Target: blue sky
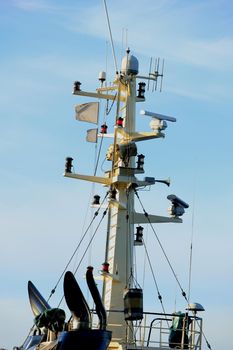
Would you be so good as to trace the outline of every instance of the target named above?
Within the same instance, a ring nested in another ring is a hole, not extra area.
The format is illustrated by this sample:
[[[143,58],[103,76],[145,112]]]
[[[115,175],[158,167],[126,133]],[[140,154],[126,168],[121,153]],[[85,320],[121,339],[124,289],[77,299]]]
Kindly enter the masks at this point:
[[[83,90],[93,90],[98,86],[98,71],[107,69],[108,82],[113,80],[113,63],[108,38],[106,22],[102,1],[2,0],[0,4],[0,36],[1,44],[0,67],[0,111],[1,208],[0,305],[0,346],[8,348],[22,343],[32,322],[32,316],[27,298],[27,282],[30,278],[46,297],[54,285],[73,250],[91,213],[86,211],[92,186],[63,178],[64,160],[67,155],[74,156],[77,169],[81,174],[93,172],[94,146],[85,142],[85,131],[89,126],[74,120],[74,105],[88,100],[72,96],[72,84],[74,80],[81,80]],[[119,66],[123,54],[122,31],[127,29],[128,43],[134,55],[139,59],[140,73],[148,73],[150,56],[166,58],[162,93],[147,93],[147,102],[137,107],[177,117],[177,123],[169,125],[164,140],[149,141],[140,145],[140,153],[146,154],[145,163],[146,175],[161,178],[171,177],[172,186],[168,189],[158,185],[147,192],[140,194],[148,212],[166,216],[167,205],[166,194],[175,193],[190,204],[182,225],[158,226],[157,231],[183,285],[187,289],[190,238],[193,231],[193,264],[191,297],[205,306],[205,332],[213,349],[229,350],[232,336],[233,242],[231,222],[233,186],[232,142],[233,120],[232,115],[233,67],[233,6],[231,1],[223,0],[213,1],[145,0],[112,1],[108,0],[108,5]],[[178,308],[185,308],[184,303],[162,257],[160,263],[155,259],[162,294],[167,311],[173,311],[175,302]],[[103,261],[101,245],[96,242],[97,254],[92,258],[97,270]],[[137,113],[138,130],[149,130],[148,119]],[[105,239],[103,227],[98,242]],[[95,188],[104,195],[104,189]],[[109,119],[109,129],[114,124]],[[164,279],[165,271],[170,279]],[[103,167],[106,171],[108,166],[105,162]],[[155,311],[159,311],[155,301]]]

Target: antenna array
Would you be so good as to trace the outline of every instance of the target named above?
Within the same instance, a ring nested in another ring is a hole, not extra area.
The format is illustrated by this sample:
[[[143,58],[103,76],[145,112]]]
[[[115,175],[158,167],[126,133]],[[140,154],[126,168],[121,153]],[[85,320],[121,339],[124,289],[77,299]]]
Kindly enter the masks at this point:
[[[149,71],[149,78],[148,85],[147,89],[149,90],[150,86],[150,80],[154,81],[153,82],[152,87],[152,92],[156,91],[158,87],[158,78],[160,78],[160,84],[159,89],[160,93],[162,91],[162,87],[164,71],[164,59],[162,59],[162,65],[159,57],[153,59],[152,56],[150,60]],[[161,66],[161,71],[160,68],[160,64]]]

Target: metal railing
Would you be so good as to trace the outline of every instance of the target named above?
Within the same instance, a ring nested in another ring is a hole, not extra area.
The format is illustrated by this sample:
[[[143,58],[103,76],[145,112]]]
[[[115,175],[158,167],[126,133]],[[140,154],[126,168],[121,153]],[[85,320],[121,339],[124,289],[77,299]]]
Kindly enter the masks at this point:
[[[128,323],[128,333],[133,331],[133,335],[134,341],[132,345],[129,349],[145,349],[149,348],[158,349],[172,349],[170,348],[178,349],[201,350],[202,342],[202,319],[194,315],[188,315],[184,318],[183,327],[176,329],[178,336],[178,341],[169,339],[171,331],[172,321],[176,314],[166,314],[158,313],[144,312],[142,321],[135,321]],[[119,324],[115,325],[111,323],[111,328],[113,329],[120,326]],[[119,339],[115,339],[113,335],[113,341],[119,341]],[[122,311],[114,311],[107,312],[123,312]]]

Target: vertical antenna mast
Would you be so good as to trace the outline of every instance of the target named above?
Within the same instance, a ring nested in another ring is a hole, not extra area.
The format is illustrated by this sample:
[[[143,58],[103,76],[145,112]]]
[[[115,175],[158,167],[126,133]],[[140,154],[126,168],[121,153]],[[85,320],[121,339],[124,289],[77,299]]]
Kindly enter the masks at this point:
[[[113,41],[111,29],[109,17],[106,3],[106,0],[103,0],[105,10],[107,21],[109,32],[111,44],[113,56],[114,62],[116,73],[118,72],[116,57],[115,52]]]

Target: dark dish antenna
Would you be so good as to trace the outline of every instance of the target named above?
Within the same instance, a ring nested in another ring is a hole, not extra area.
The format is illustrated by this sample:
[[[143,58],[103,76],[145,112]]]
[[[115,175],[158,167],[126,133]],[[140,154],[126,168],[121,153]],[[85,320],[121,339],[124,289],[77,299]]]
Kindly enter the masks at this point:
[[[152,86],[152,92],[157,91],[157,88],[160,92],[162,91],[162,87],[164,71],[164,59],[162,59],[162,64],[159,57],[153,59],[151,56],[149,67],[149,78],[150,78],[148,82],[148,89],[149,91],[150,81],[151,79],[153,83]],[[160,80],[159,88],[158,89],[158,84]],[[161,65],[161,70],[160,68]]]

